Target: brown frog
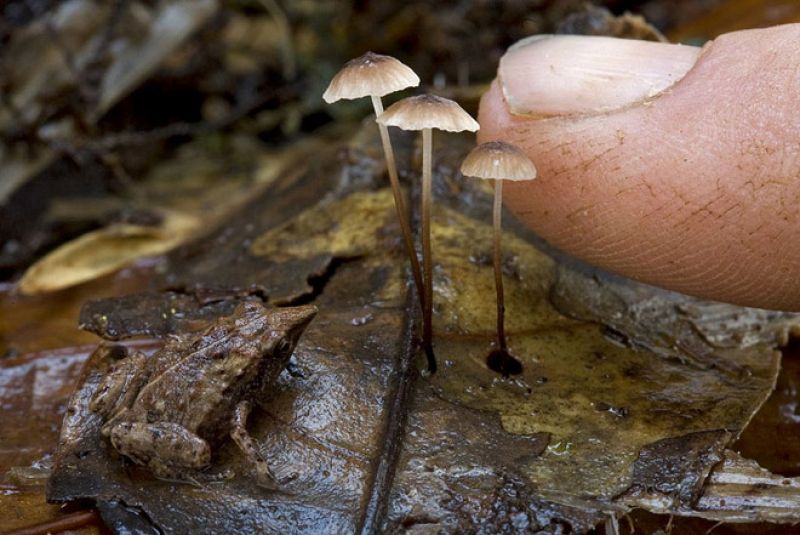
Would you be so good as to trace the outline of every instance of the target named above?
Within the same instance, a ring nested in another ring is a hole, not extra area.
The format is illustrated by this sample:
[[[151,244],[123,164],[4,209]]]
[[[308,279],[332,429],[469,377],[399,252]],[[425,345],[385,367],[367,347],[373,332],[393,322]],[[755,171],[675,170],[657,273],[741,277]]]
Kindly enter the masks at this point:
[[[148,467],[157,477],[181,480],[193,480],[192,474],[209,466],[212,448],[230,435],[254,467],[257,481],[263,486],[274,487],[275,482],[267,463],[261,456],[255,443],[246,430],[246,423],[253,402],[261,399],[287,364],[301,334],[317,312],[316,307],[309,305],[290,308],[268,308],[257,302],[246,302],[239,305],[232,315],[218,320],[200,334],[170,337],[164,347],[149,358],[138,351],[117,362],[101,382],[89,405],[90,409],[106,418],[101,433],[110,439],[115,449],[136,463]]]

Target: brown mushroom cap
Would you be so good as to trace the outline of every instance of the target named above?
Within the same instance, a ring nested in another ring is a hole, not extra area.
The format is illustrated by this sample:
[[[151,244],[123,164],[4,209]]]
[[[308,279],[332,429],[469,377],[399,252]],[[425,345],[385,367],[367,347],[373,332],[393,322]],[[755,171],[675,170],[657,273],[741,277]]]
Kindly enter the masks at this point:
[[[533,180],[538,174],[535,166],[525,153],[517,147],[511,144],[499,141],[492,141],[480,145],[474,148],[463,161],[461,167],[461,173],[465,176],[477,177],[484,179],[500,179],[516,181]]]
[[[323,96],[324,101],[330,104],[341,99],[353,99],[371,96],[381,96],[410,87],[419,86],[420,80],[411,68],[391,56],[376,54],[372,52],[368,52],[363,55],[347,62],[331,81]]]
[[[475,131],[479,130],[479,124],[458,104],[452,100],[432,95],[421,95],[403,99],[392,105],[377,119],[379,123],[389,126],[395,126],[405,130],[420,130],[432,128],[453,132],[466,131]]]

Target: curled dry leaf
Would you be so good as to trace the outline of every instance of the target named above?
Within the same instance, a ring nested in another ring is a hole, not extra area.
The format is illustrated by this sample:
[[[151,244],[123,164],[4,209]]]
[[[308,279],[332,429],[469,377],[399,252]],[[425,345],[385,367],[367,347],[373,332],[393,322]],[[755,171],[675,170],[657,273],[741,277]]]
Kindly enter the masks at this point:
[[[29,295],[59,290],[85,282],[110,273],[139,258],[161,254],[181,243],[198,227],[199,220],[192,216],[176,212],[166,212],[161,224],[157,226],[149,226],[126,224],[116,224],[91,232],[63,245],[44,257],[28,269],[18,285],[18,291]]]

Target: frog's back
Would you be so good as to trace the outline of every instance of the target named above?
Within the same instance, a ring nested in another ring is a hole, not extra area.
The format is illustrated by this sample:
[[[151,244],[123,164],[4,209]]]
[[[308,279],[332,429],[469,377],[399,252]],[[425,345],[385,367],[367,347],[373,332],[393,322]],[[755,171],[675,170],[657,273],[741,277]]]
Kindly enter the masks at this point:
[[[134,422],[173,422],[207,440],[213,440],[227,433],[235,406],[244,400],[259,397],[265,384],[271,384],[288,362],[299,336],[317,312],[311,305],[284,309],[270,309],[257,302],[243,302],[232,315],[218,320],[204,332],[191,338],[177,337],[169,340],[163,349],[151,357],[149,380],[122,419]]]
[[[248,341],[241,339],[236,333],[222,338],[212,337],[216,342],[196,348],[182,359],[166,358],[154,363],[157,372],[139,394],[132,409],[131,420],[151,422],[174,422],[207,439],[224,434],[226,425],[235,406],[258,379],[258,358],[253,356],[259,349]]]

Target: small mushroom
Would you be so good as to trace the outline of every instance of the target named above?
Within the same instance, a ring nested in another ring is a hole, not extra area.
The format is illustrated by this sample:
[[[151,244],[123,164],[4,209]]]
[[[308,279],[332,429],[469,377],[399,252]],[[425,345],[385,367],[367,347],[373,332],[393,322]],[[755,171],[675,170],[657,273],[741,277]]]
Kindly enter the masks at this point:
[[[538,173],[532,161],[516,146],[501,141],[494,141],[480,144],[468,154],[461,166],[462,175],[486,179],[493,179],[495,188],[493,214],[494,273],[497,297],[497,335],[498,351],[494,359],[501,361],[499,367],[506,375],[511,367],[509,363],[514,362],[508,351],[504,325],[504,298],[501,263],[501,235],[502,190],[503,180],[521,181],[534,179]]]
[[[382,96],[411,87],[419,86],[420,80],[412,69],[393,57],[368,52],[363,55],[347,62],[331,81],[323,96],[324,101],[330,104],[342,99],[355,99],[369,96],[372,102],[376,118],[383,114]],[[396,209],[420,302],[424,311],[424,290],[423,281],[399,181],[395,159],[387,127],[378,122],[379,130],[386,161]]]
[[[434,373],[436,366],[432,343],[432,266],[430,236],[430,218],[432,190],[432,129],[438,129],[452,132],[469,131],[477,131],[480,125],[454,101],[433,95],[421,95],[401,100],[389,107],[378,119],[379,124],[398,127],[405,130],[421,130],[423,143],[423,176],[421,209],[422,215],[423,264],[425,288],[423,323],[423,344],[428,360],[428,370]]]

